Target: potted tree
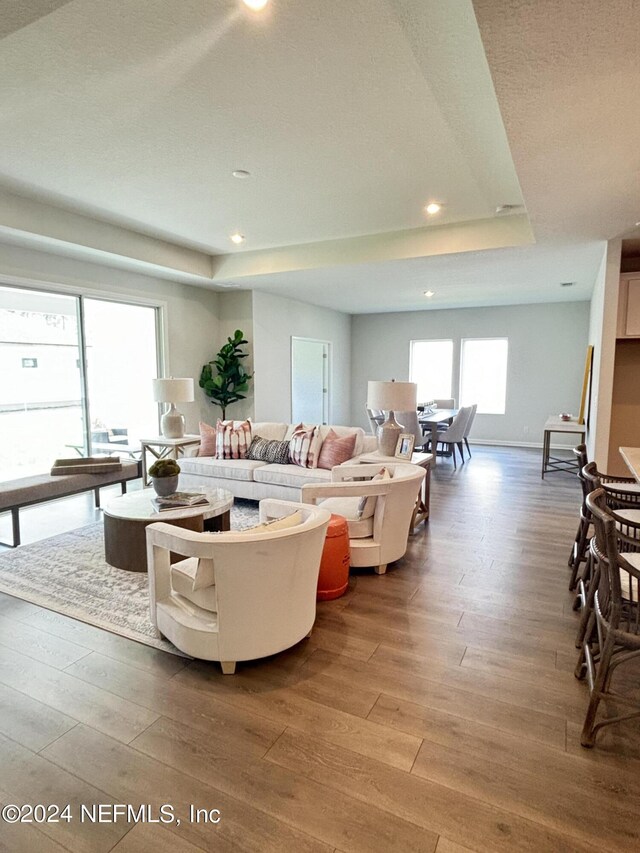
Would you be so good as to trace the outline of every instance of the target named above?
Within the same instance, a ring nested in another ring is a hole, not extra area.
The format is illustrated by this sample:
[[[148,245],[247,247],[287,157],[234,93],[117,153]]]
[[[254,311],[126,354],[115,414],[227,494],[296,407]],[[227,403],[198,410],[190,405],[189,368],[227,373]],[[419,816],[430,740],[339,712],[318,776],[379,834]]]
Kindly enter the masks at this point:
[[[246,372],[241,360],[248,358],[248,353],[242,351],[242,346],[248,343],[241,330],[236,330],[233,337],[229,337],[213,360],[203,366],[199,382],[200,386],[211,399],[212,403],[219,405],[222,411],[222,419],[226,419],[226,410],[229,405],[245,398],[252,375]]]

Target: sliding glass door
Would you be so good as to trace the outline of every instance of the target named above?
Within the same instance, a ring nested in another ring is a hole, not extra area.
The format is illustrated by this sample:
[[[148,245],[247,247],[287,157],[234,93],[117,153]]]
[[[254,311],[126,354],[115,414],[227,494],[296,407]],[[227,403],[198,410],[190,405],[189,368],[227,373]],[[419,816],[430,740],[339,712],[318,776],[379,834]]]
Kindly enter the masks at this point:
[[[48,471],[56,458],[124,452],[137,446],[140,438],[158,435],[158,406],[153,402],[152,379],[159,375],[160,353],[158,341],[159,311],[156,307],[0,285],[0,480],[8,480]]]
[[[56,458],[71,456],[84,447],[85,423],[79,332],[79,298],[0,286],[0,480],[6,480],[47,471]]]
[[[157,309],[151,307],[85,298],[83,304],[86,351],[86,367],[90,422],[91,453],[98,454],[107,452],[111,444],[117,453],[117,443],[135,447],[140,439],[158,435],[158,405],[153,401],[152,380],[158,376]]]

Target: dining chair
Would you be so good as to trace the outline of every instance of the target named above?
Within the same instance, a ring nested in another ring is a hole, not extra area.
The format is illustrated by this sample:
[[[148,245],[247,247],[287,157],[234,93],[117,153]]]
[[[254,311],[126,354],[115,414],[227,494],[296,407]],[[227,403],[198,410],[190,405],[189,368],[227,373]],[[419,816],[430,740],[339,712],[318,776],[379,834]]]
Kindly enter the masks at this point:
[[[452,409],[456,407],[456,403],[455,398],[443,398],[434,400],[435,405],[437,409]]]
[[[473,404],[471,407],[471,413],[470,413],[464,433],[464,445],[465,443],[470,459],[471,455],[468,439],[471,429],[474,420],[476,415],[478,404]]]
[[[619,693],[611,687],[612,677],[617,668],[635,659],[640,653],[640,556],[638,540],[622,531],[614,516],[608,511],[606,491],[602,487],[587,495],[587,505],[593,519],[595,531],[594,538],[603,554],[599,564],[593,610],[590,615],[575,673],[579,679],[587,677],[590,697],[581,736],[582,747],[594,747],[597,733],[603,727],[640,716],[640,706],[637,700]],[[630,706],[634,709],[626,713],[618,713],[598,719],[598,710],[603,699],[613,699],[619,707]]]
[[[472,406],[461,408],[451,424],[448,428],[438,432],[437,440],[437,444],[445,445],[446,449],[451,450],[454,464],[454,468],[457,468],[455,449],[457,445],[462,463],[464,463],[463,449],[462,450],[466,426],[471,413]],[[437,448],[432,448],[432,452],[436,452]]]
[[[414,411],[395,412],[396,421],[402,426],[404,432],[413,434],[414,438],[414,450],[424,450],[430,439],[430,435],[425,435],[419,422],[417,411],[413,410]]]
[[[384,422],[384,415],[382,411],[370,409],[371,408],[366,407],[367,414],[370,424],[371,430],[373,435],[376,436],[378,427]]]

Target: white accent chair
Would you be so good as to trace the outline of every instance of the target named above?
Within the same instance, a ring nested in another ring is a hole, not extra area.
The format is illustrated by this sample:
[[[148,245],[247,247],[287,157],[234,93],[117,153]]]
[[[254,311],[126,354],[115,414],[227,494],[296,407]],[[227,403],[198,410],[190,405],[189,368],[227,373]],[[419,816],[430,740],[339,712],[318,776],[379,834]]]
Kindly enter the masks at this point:
[[[301,518],[296,524],[279,530],[259,529],[218,533],[198,533],[160,522],[149,525],[146,530],[148,555],[151,620],[160,634],[168,639],[180,650],[196,658],[220,662],[223,674],[234,674],[236,662],[269,656],[291,647],[310,634],[315,618],[318,575],[330,514],[326,509],[296,503],[266,499],[260,502],[260,520],[280,519],[299,511]],[[187,558],[170,565],[172,551]]]
[[[377,574],[385,574],[388,564],[401,558],[406,552],[409,533],[417,498],[426,474],[423,468],[409,463],[401,464],[382,464],[341,465],[332,469],[332,483],[306,484],[302,489],[302,499],[304,503],[316,504],[332,513],[339,514],[348,520],[352,567],[374,567]],[[372,499],[362,514],[358,514],[358,505],[364,496]],[[386,468],[392,475],[390,479],[372,480],[382,469]]]

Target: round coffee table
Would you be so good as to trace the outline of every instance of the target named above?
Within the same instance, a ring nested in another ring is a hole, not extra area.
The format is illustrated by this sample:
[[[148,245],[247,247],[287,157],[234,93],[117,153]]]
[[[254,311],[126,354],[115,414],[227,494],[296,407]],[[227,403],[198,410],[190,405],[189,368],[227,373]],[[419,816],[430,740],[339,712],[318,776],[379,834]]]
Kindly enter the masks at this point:
[[[138,572],[147,571],[146,526],[160,521],[198,532],[209,531],[224,531],[230,529],[230,512],[234,498],[228,490],[207,488],[200,490],[207,495],[208,503],[197,506],[157,512],[151,501],[155,496],[154,489],[145,489],[127,494],[114,499],[105,506],[103,511],[104,521],[105,556],[106,562],[117,568]],[[175,560],[182,559],[179,555],[175,555]]]

